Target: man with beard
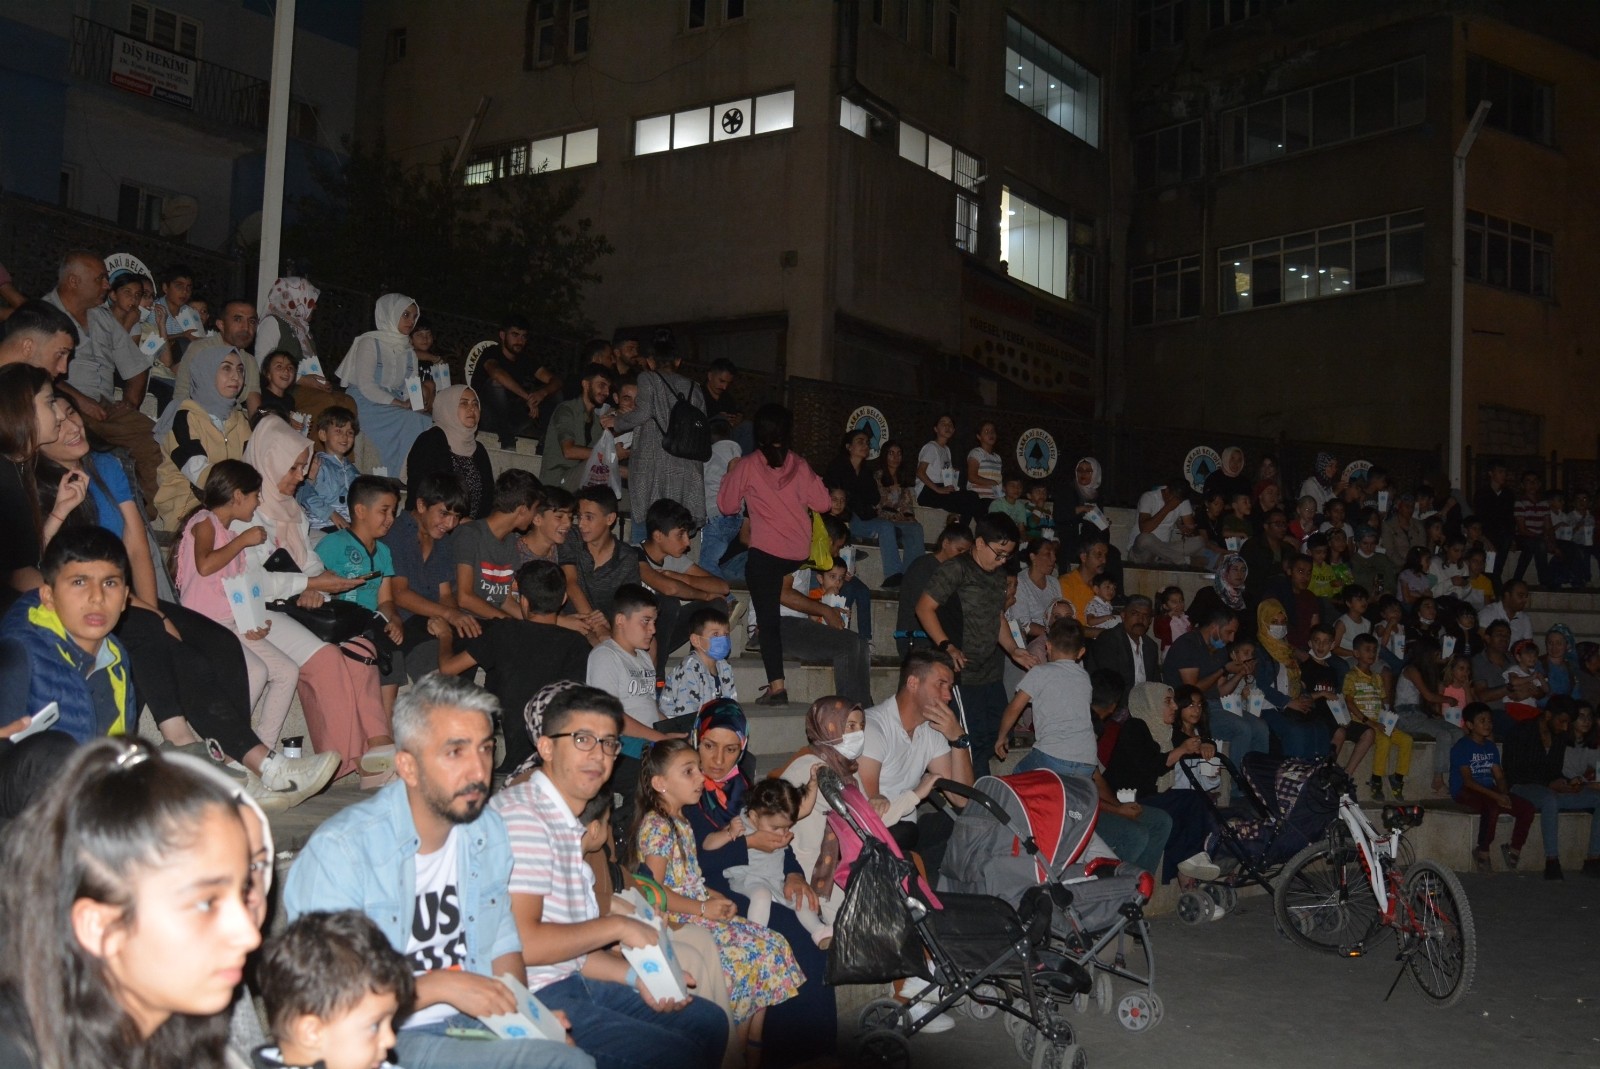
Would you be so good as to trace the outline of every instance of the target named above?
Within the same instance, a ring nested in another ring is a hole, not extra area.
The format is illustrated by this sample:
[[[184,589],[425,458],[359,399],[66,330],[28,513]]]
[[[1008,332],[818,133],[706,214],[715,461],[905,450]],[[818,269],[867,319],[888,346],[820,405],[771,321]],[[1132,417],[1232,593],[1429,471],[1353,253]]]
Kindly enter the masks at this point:
[[[591,453],[604,432],[613,426],[616,417],[609,410],[602,415],[596,411],[608,401],[615,372],[599,363],[589,363],[580,374],[580,396],[555,406],[541,452],[540,480],[545,486],[561,486],[573,493],[583,488],[582,482]]]
[[[506,889],[512,873],[512,853],[500,814],[487,810],[495,748],[493,719],[500,709],[492,695],[467,681],[430,673],[397,701],[393,716],[397,779],[368,799],[333,816],[314,833],[290,870],[283,901],[290,920],[309,911],[360,910],[378,925],[393,946],[410,960],[416,979],[416,1000],[395,1041],[399,1062],[408,1066],[476,1069],[594,1069],[594,1060],[575,1047],[532,1038],[482,1042],[462,1034],[491,1036],[481,1019],[517,1010],[516,996],[495,977],[523,975],[522,949]]]
[[[529,321],[519,314],[510,314],[503,319],[498,332],[498,345],[489,347],[481,353],[469,383],[479,396],[483,412],[482,428],[498,433],[502,449],[512,449],[518,436],[540,438],[554,406],[545,402],[560,395],[563,385],[560,376],[525,354],[531,328]]]

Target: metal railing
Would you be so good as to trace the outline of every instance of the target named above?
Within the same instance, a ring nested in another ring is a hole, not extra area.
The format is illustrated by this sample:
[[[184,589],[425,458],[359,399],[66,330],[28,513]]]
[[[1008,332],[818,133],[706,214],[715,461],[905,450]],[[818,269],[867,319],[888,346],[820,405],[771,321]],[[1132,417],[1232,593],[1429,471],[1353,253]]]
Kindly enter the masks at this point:
[[[227,67],[201,60],[193,60],[196,69],[192,113],[200,118],[255,131],[263,131],[267,125],[268,83],[264,80]],[[110,85],[116,38],[119,32],[115,27],[74,16],[73,23],[71,69],[73,76],[86,81]]]

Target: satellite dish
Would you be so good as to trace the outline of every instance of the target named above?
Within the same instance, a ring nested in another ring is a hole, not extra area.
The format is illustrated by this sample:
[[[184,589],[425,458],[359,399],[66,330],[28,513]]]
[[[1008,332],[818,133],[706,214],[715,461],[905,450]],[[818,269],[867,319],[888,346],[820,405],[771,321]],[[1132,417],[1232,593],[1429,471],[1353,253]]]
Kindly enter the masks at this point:
[[[187,234],[197,220],[199,209],[199,203],[194,197],[185,195],[164,198],[159,233],[161,237],[181,237]]]
[[[262,223],[262,213],[258,210],[245,217],[239,224],[234,235],[235,244],[242,247],[257,245],[261,241]]]

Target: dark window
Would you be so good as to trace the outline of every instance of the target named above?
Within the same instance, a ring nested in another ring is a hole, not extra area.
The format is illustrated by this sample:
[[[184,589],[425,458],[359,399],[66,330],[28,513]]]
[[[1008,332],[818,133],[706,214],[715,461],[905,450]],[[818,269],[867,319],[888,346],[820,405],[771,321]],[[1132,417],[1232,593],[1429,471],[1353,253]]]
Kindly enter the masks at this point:
[[[569,29],[569,55],[573,57],[582,56],[589,51],[589,0],[570,0]]]
[[[1143,53],[1165,48],[1178,44],[1184,39],[1187,17],[1187,0],[1139,0],[1135,16],[1136,47],[1138,52]]]
[[[1210,27],[1217,28],[1235,23],[1260,14],[1262,9],[1262,0],[1210,0],[1209,7]]]
[[[1475,111],[1480,100],[1489,100],[1492,105],[1486,120],[1486,125],[1545,144],[1551,144],[1553,139],[1553,86],[1477,56],[1467,56],[1465,112],[1469,117]]]
[[[726,0],[724,12],[726,21],[734,21],[743,18],[746,13],[746,4],[745,0]]]
[[[1200,315],[1201,293],[1200,257],[1193,256],[1138,267],[1133,270],[1130,285],[1133,325],[1140,326],[1196,318]]]
[[[1548,232],[1477,212],[1469,212],[1466,217],[1464,274],[1467,279],[1537,297],[1552,297],[1553,239]]]
[[[1226,169],[1236,168],[1418,124],[1426,117],[1425,59],[1416,58],[1224,111],[1219,120],[1221,166]]]
[[[403,27],[393,28],[389,33],[387,45],[387,58],[389,63],[396,63],[407,57],[407,30]]]
[[[705,27],[707,20],[707,0],[687,0],[687,28],[691,30]]]
[[[1173,184],[1198,178],[1203,172],[1202,143],[1202,122],[1196,120],[1138,136],[1134,144],[1136,185],[1145,188]]]

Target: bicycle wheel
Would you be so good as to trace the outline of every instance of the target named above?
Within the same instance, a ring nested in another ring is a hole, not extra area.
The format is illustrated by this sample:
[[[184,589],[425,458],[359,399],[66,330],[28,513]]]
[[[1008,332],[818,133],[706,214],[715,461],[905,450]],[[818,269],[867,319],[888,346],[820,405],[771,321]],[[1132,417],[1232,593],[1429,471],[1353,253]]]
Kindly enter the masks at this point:
[[[1408,872],[1400,892],[1408,912],[1409,935],[1414,942],[1406,958],[1409,975],[1415,987],[1440,1008],[1453,1005],[1470,990],[1474,974],[1476,946],[1474,918],[1463,888],[1455,873],[1430,860],[1420,860]]]
[[[1285,865],[1274,887],[1274,911],[1279,927],[1297,944],[1307,949],[1337,953],[1356,944],[1363,944],[1381,929],[1381,916],[1356,847],[1337,843],[1317,842],[1303,849]]]

